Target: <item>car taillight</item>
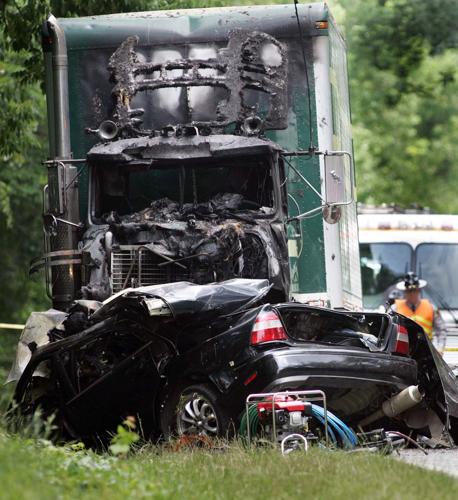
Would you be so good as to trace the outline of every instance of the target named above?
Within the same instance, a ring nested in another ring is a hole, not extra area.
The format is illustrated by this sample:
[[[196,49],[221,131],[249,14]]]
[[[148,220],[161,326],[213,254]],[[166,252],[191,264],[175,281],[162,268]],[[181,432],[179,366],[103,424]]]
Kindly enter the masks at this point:
[[[254,345],[266,342],[282,340],[286,340],[288,337],[279,317],[274,311],[261,311],[256,319],[251,333],[251,337],[250,341],[251,345]]]
[[[403,326],[402,325],[398,325],[396,345],[395,348],[395,352],[401,354],[408,355],[409,353],[409,340],[408,333],[407,329]]]

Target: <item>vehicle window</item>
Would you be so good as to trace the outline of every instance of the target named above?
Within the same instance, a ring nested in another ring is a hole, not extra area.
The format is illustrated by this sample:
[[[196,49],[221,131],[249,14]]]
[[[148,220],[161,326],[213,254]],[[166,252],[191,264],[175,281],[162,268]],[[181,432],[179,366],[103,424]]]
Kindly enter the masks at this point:
[[[406,272],[412,269],[412,263],[413,249],[408,243],[360,243],[360,257],[364,307],[368,309],[375,309],[384,304],[395,284],[402,279]]]
[[[280,309],[281,316],[289,337],[301,341],[310,341],[327,343],[332,344],[353,345],[357,347],[362,347],[361,338],[361,333],[372,336],[371,327],[365,320],[359,321],[355,318],[345,315],[330,314],[325,311],[318,311],[302,310],[298,308],[291,309]],[[373,336],[374,345],[377,340],[376,336]]]
[[[427,243],[418,245],[416,252],[416,272],[421,278],[426,280],[428,284],[423,293],[423,296],[431,300],[436,307],[447,309],[449,308],[458,309],[458,244],[439,244]]]
[[[112,168],[101,167],[97,169],[99,195],[95,197],[95,214],[97,218],[114,211],[121,216],[135,213],[150,207],[152,203],[161,203],[165,206],[174,203],[179,206],[189,204],[194,205],[212,203],[228,210],[251,210],[258,211],[262,208],[267,209],[274,207],[273,188],[270,164],[262,159],[241,159],[236,162],[227,163],[221,162],[195,162],[169,166],[161,165],[145,168],[126,167]]]

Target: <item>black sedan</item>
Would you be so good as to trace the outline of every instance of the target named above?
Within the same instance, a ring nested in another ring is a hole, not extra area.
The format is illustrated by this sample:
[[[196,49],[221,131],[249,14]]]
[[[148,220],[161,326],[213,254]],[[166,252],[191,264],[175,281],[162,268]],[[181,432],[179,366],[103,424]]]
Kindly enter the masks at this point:
[[[383,403],[409,386],[418,386],[424,398],[413,414],[408,412],[397,419],[399,425],[421,428],[440,424],[453,438],[457,438],[458,390],[453,376],[420,327],[406,318],[393,314],[340,311],[294,303],[271,304],[267,302],[269,287],[268,281],[237,279],[215,284],[197,285],[186,282],[124,290],[103,303],[79,301],[43,336],[43,326],[35,328],[36,341],[29,335],[22,343],[10,380],[16,380],[15,408],[22,418],[31,415],[40,407],[44,416],[55,413],[61,437],[100,440],[128,415],[139,415],[144,432],[153,437],[175,434],[226,435],[237,431],[247,395],[251,393],[320,389],[326,393],[329,409],[349,424],[355,426],[382,407]]]

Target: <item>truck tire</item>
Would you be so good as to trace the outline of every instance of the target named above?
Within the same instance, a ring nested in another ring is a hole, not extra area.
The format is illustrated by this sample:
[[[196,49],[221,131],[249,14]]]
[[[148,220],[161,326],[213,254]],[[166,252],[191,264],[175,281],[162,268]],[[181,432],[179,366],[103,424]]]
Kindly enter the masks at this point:
[[[173,436],[191,435],[212,438],[228,436],[230,428],[231,420],[226,411],[221,403],[221,395],[213,388],[209,385],[205,384],[190,385],[192,386],[182,387],[171,391],[166,397],[163,403],[161,411],[160,420],[161,430],[165,438],[169,438]]]

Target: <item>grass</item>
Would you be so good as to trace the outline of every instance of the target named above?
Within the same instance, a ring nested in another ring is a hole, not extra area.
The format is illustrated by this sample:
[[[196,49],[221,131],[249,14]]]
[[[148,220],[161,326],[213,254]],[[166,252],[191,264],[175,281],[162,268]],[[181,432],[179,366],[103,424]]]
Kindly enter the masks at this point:
[[[425,470],[396,461],[392,458],[361,453],[328,452],[315,449],[306,455],[298,452],[285,457],[275,450],[259,450],[247,452],[237,444],[223,452],[205,450],[170,452],[151,446],[142,448],[132,457],[121,458],[84,451],[72,451],[68,448],[55,447],[46,442],[0,435],[0,479],[2,499],[92,498],[97,499],[156,498],[203,499],[226,499],[238,498],[255,499],[296,498],[369,499],[458,498],[458,481],[443,474]]]

